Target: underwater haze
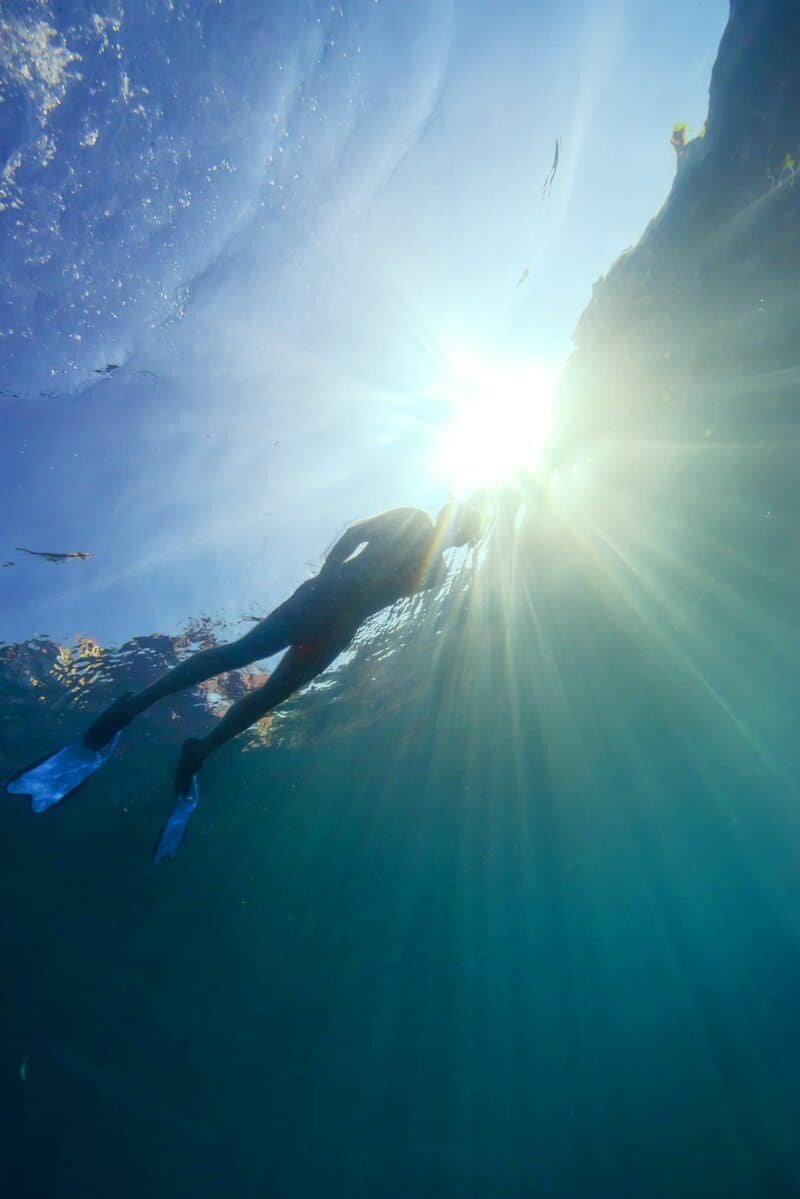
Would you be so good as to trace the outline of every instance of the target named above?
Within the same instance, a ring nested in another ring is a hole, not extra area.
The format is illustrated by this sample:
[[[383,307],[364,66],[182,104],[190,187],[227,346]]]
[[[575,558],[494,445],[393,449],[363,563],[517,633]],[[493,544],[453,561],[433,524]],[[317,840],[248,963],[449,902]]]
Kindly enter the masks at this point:
[[[469,497],[484,517],[481,544],[448,552],[445,584],[380,612],[315,682],[206,761],[200,803],[177,860],[152,865],[182,741],[203,736],[274,668],[272,659],[228,672],[153,707],[124,732],[111,761],[80,792],[41,816],[5,792],[0,805],[1,1192],[17,1199],[106,1197],[430,1199],[784,1199],[800,1193],[800,809],[798,805],[800,257],[800,13],[794,0],[480,3],[367,0],[339,4],[149,1],[127,7],[4,1],[0,6],[0,768],[5,778],[78,737],[115,696],[146,686],[194,652],[240,638],[311,575],[347,524],[402,504],[435,513],[450,496]]]

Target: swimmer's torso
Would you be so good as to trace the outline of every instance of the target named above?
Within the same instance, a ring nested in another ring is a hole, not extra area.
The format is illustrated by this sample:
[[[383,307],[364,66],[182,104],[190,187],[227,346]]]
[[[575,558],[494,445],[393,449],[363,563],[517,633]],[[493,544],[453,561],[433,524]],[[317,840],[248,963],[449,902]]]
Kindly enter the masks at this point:
[[[429,516],[421,510],[410,508],[394,510],[385,514],[386,519],[379,536],[373,537],[339,568],[343,582],[358,582],[374,598],[387,597],[383,603],[391,603],[400,598],[432,584],[439,576],[443,568],[442,553],[433,549],[433,524]]]
[[[429,516],[420,509],[394,509],[382,515],[373,525],[364,544],[357,546],[346,560],[329,571],[324,570],[315,578],[317,598],[360,621],[403,598],[440,583],[445,571],[443,554],[433,548],[433,524]]]

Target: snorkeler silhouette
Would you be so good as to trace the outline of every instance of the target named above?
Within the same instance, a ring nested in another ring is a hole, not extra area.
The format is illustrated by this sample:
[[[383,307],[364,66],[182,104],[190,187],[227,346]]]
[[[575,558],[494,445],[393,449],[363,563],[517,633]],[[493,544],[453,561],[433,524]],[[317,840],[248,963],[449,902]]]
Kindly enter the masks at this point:
[[[435,523],[420,509],[400,508],[354,524],[334,543],[317,575],[304,582],[293,594],[240,640],[198,652],[138,694],[129,693],[113,703],[76,742],[13,776],[6,788],[14,794],[31,795],[33,812],[41,812],[61,801],[108,760],[123,728],[158,700],[227,671],[237,669],[288,649],[264,685],[237,700],[206,738],[184,741],[175,779],[176,806],[165,826],[155,852],[155,861],[175,856],[191,815],[198,802],[197,774],[208,755],[257,721],[322,672],[349,644],[360,625],[369,617],[402,598],[440,585],[445,575],[444,550],[478,542],[481,517],[472,506],[448,504],[439,514]]]

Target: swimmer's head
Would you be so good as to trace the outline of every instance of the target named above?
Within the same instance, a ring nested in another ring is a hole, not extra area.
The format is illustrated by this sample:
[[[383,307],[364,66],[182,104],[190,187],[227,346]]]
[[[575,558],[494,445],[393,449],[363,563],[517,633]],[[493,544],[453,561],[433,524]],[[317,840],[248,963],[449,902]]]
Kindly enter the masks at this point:
[[[450,502],[440,512],[437,519],[437,530],[442,548],[457,547],[468,545],[473,548],[480,539],[483,520],[480,511],[470,504]]]

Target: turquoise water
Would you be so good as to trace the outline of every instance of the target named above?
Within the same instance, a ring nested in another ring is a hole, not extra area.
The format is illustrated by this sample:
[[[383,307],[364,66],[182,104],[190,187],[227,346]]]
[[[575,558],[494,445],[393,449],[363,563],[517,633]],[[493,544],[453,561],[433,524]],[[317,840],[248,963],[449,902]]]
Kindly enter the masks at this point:
[[[654,550],[653,589],[595,571],[598,547],[538,510],[513,531],[499,529],[466,601],[398,653],[413,694],[378,718],[291,748],[223,749],[203,770],[203,803],[180,859],[166,870],[148,866],[182,730],[144,721],[103,777],[40,824],[17,804],[4,806],[2,936],[7,961],[5,1067],[11,1168],[36,1182],[29,1193],[77,1194],[86,1177],[102,1192],[303,1194],[324,1186],[350,1194],[636,1194],[644,1177],[651,1194],[782,1194],[796,1167],[797,813],[794,792],[793,688],[783,665],[790,639],[763,635],[732,585],[755,559],[723,569],[699,535],[693,556],[676,565]],[[694,571],[714,580],[694,589],[693,639],[703,651],[688,655],[673,602]],[[43,744],[77,717],[47,705],[37,732]],[[328,706],[328,724],[367,699],[359,685]],[[14,1075],[22,1057],[30,1063],[24,1085]]]
[[[181,741],[202,734],[258,676],[233,674],[149,711],[125,732],[113,760],[78,794],[40,818],[17,796],[0,803],[0,1085],[3,1192],[15,1197],[171,1196],[531,1199],[794,1196],[800,1175],[797,664],[800,654],[797,588],[798,188],[780,173],[786,149],[800,141],[800,95],[791,69],[799,28],[793,5],[738,3],[714,69],[707,134],[691,142],[670,197],[633,251],[607,269],[576,329],[576,351],[563,375],[547,469],[484,492],[488,534],[478,552],[454,554],[445,591],[391,609],[307,693],[204,764],[199,808],[177,861],[151,866]],[[281,286],[296,268],[294,231],[267,205],[268,235],[237,224],[246,193],[199,190],[196,230],[169,226],[143,277],[134,220],[96,242],[82,287],[105,287],[113,267],[134,293],[117,343],[86,306],[69,368],[63,353],[75,280],[24,285],[33,266],[6,266],[9,298],[41,334],[39,359],[20,331],[4,361],[7,409],[4,604],[0,664],[0,767],[5,775],[76,736],[115,694],[147,684],[190,652],[242,634],[293,586],[346,520],[403,499],[433,508],[443,481],[413,473],[422,410],[389,386],[395,368],[422,373],[425,321],[372,239],[384,202],[424,196],[412,233],[425,246],[431,191],[391,162],[370,202],[344,204],[358,149],[382,140],[368,120],[341,133],[337,171],[299,195],[300,222],[316,248],[315,300],[304,277],[275,310],[269,282],[244,321],[267,249],[287,239]],[[352,77],[326,41],[363,37],[365,112],[382,97],[394,137],[424,158],[470,87],[498,103],[501,51],[516,35],[556,37],[546,5],[522,32],[504,7],[507,43],[473,7],[432,8],[416,34],[399,10],[332,12],[317,67],[316,8],[263,15],[242,4],[225,23],[204,5],[195,24],[224,84],[246,44],[314,81],[333,114]],[[122,122],[112,191],[152,138],[164,190],[188,186],[178,145],[220,149],[228,101],[200,99],[208,59],[167,11],[148,6],[135,42],[77,10],[51,22],[50,49],[82,53],[84,83],[111,64],[139,93],[146,128]],[[53,132],[101,145],[119,111],[80,109],[63,52],[43,61],[25,6],[0,17],[9,151]],[[378,293],[341,278],[313,215],[322,210],[344,238],[357,227],[386,287],[388,309],[368,312]],[[187,123],[132,69],[154,28],[173,52],[199,124]],[[629,16],[617,51],[637,78],[655,30]],[[363,316],[347,374],[322,309]],[[253,145],[266,95],[242,67],[242,145]],[[680,13],[687,53],[664,67],[664,79],[711,73]],[[30,186],[22,216],[53,197],[25,155],[12,179]],[[180,259],[194,282],[183,313],[156,311],[155,283],[176,302]],[[91,560],[22,560],[14,546],[93,553]],[[303,390],[317,363],[336,396],[328,411]],[[250,336],[285,358],[258,370]],[[586,34],[592,22],[579,5],[562,18]],[[114,245],[134,255],[129,276],[112,265]],[[46,396],[48,363],[59,363],[58,397]],[[412,97],[405,106],[389,86],[402,77]],[[26,93],[25,54],[41,65]],[[137,212],[144,175],[127,178]],[[433,68],[450,48],[452,81]],[[398,340],[378,347],[400,312]],[[213,266],[181,257],[208,248]],[[455,164],[465,144],[449,124]],[[526,316],[506,317],[523,338]],[[602,126],[601,88],[591,113]]]

